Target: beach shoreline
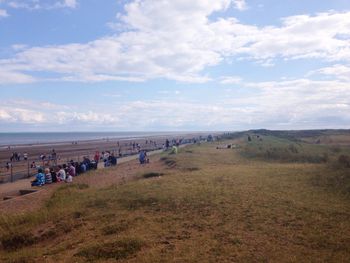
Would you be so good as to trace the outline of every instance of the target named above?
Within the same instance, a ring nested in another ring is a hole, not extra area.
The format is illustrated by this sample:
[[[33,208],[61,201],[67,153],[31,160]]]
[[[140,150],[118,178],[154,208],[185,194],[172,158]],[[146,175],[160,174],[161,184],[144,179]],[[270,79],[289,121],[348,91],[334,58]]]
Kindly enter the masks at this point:
[[[105,137],[101,136],[97,138],[86,139],[72,138],[68,139],[52,140],[35,141],[35,139],[31,142],[26,143],[22,142],[7,142],[9,143],[0,142],[0,150],[8,150],[8,148],[13,149],[29,147],[38,146],[46,146],[65,145],[69,145],[73,142],[84,143],[89,143],[105,141],[118,141],[135,140],[151,138],[164,137],[168,137],[186,135],[186,136],[190,134],[196,135],[203,134],[216,134],[221,132],[215,131],[195,131],[191,132],[152,132],[146,133],[138,132],[130,132],[129,136],[125,131],[125,135],[118,135],[106,136],[112,134],[107,132],[105,134],[102,132],[98,134],[102,135],[106,135]],[[76,134],[77,136],[80,134],[88,134],[90,133],[78,132],[67,133],[63,132],[51,133],[54,134],[61,134],[59,135],[68,134]],[[48,133],[30,133],[33,134],[39,135],[42,134],[51,134],[50,132]],[[12,133],[15,134],[21,134],[19,133]],[[139,133],[141,134],[134,134]]]

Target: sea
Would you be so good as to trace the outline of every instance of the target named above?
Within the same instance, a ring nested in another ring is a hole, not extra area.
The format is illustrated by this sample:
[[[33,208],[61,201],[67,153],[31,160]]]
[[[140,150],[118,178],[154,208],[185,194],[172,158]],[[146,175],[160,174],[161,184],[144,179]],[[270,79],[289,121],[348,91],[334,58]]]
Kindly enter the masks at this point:
[[[0,133],[0,146],[4,147],[5,146],[28,145],[44,144],[59,143],[69,142],[84,141],[94,140],[113,139],[124,139],[139,138],[155,136],[167,136],[178,134],[186,134],[183,132],[15,132],[13,133]]]

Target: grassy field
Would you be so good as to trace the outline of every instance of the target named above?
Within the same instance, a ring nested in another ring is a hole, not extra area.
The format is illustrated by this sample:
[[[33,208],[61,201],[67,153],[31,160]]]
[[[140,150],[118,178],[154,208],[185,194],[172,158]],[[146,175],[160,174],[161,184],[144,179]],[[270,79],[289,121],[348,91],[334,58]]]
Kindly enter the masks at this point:
[[[2,215],[0,219],[0,262],[114,262],[118,260],[125,262],[350,262],[350,204],[349,169],[339,159],[342,155],[347,156],[349,148],[309,144],[271,136],[252,134],[249,142],[245,139],[224,141],[219,144],[239,143],[240,147],[236,149],[216,149],[217,143],[210,143],[182,148],[178,155],[162,154],[157,162],[164,164],[158,170],[138,175],[139,180],[97,189],[85,184],[65,185],[56,191],[43,208],[34,213],[21,215]]]

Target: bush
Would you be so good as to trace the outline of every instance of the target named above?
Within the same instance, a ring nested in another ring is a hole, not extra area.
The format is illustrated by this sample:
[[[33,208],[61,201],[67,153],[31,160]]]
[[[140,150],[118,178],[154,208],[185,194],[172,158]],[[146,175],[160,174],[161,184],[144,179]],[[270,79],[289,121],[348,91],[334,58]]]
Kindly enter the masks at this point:
[[[176,161],[170,158],[166,157],[162,157],[160,160],[166,164],[168,166],[172,168],[176,166]]]
[[[94,261],[100,259],[114,259],[116,260],[125,259],[133,255],[138,252],[142,248],[143,242],[137,239],[125,239],[107,243],[103,243],[84,248],[77,253],[76,256],[85,257],[90,261]]]
[[[143,178],[147,178],[158,177],[163,175],[163,173],[153,172],[148,172],[150,173],[146,173],[142,175]]]
[[[292,143],[288,140],[284,140],[273,138],[266,138],[266,141],[262,142],[255,142],[247,143],[241,152],[245,157],[261,158],[267,160],[273,160],[287,162],[317,163],[325,163],[329,161],[329,157],[327,152],[320,153],[321,148],[314,148],[307,145],[303,145],[299,143]]]
[[[14,250],[27,246],[31,245],[35,243],[35,237],[30,233],[10,233],[1,237],[1,241],[2,247],[6,250]]]
[[[122,232],[128,229],[129,227],[128,223],[126,222],[121,223],[116,225],[109,225],[102,228],[102,234],[104,235],[108,235],[117,234]]]

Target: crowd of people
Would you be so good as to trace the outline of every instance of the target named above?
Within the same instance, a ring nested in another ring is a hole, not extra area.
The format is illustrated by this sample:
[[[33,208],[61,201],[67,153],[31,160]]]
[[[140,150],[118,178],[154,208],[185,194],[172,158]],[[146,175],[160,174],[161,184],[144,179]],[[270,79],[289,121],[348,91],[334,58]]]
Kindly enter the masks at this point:
[[[63,182],[69,183],[72,182],[74,177],[93,169],[97,169],[98,163],[102,161],[104,167],[117,166],[117,157],[114,152],[108,151],[104,151],[102,152],[96,151],[94,155],[93,160],[90,160],[89,157],[84,157],[84,160],[81,162],[75,162],[72,160],[66,164],[54,166],[46,168],[41,167],[36,165],[35,161],[32,162],[31,167],[38,169],[34,180],[30,182],[32,186],[42,186],[46,184],[50,184],[54,183]],[[149,163],[149,159],[147,155],[147,151],[139,149],[139,160],[141,164]],[[135,148],[139,147],[139,145],[135,143]],[[119,151],[118,156],[123,157]]]
[[[102,152],[96,151],[93,160],[86,156],[84,157],[82,162],[75,162],[72,160],[65,164],[52,166],[45,169],[41,167],[36,165],[35,160],[31,165],[38,170],[34,180],[31,183],[32,186],[42,186],[46,184],[61,182],[65,182],[69,183],[72,182],[74,177],[84,173],[88,171],[97,169],[99,161],[102,161],[104,167],[117,166],[117,158],[114,153],[112,153],[109,151]]]
[[[11,168],[14,162],[28,161],[29,160],[29,156],[27,152],[22,153],[14,152],[13,152],[9,159],[8,163],[7,161],[5,167],[8,172]],[[57,156],[55,149],[52,149],[51,153],[47,155],[45,154],[41,154],[38,156],[38,160],[40,160],[48,165],[50,164],[50,161],[52,161],[56,162],[58,157]],[[30,166],[30,168],[37,168],[36,162],[34,161],[33,161]]]
[[[205,138],[199,137],[191,139],[166,139],[164,143],[159,146],[155,140],[146,140],[142,147],[140,143],[134,142],[129,142],[124,145],[128,146],[129,152],[122,154],[119,142],[117,142],[119,147],[117,151],[101,151],[103,152],[96,151],[92,159],[88,157],[84,157],[82,162],[77,162],[72,160],[64,164],[57,164],[60,159],[53,148],[50,154],[41,154],[37,161],[41,164],[37,164],[35,160],[30,163],[30,168],[37,169],[37,172],[34,179],[31,183],[32,186],[44,186],[42,185],[61,182],[65,182],[69,183],[72,182],[74,177],[93,169],[97,169],[98,163],[103,162],[103,167],[117,166],[118,158],[132,154],[138,153],[138,159],[140,164],[143,165],[150,162],[147,152],[156,149],[162,149],[166,151],[170,150],[170,153],[177,153],[179,144],[198,143]],[[28,160],[28,153],[24,153],[22,154],[14,152],[6,166],[8,170],[10,169],[13,161],[21,161],[21,156],[24,160]],[[208,137],[208,141],[212,138]]]
[[[32,186],[42,186],[46,184],[56,183],[61,182],[65,182],[69,183],[72,182],[74,177],[84,173],[88,171],[88,170],[92,170],[97,169],[98,162],[94,160],[91,161],[88,157],[84,157],[84,160],[81,162],[75,162],[72,160],[66,164],[59,165],[45,168],[39,167],[35,178],[31,183]]]

